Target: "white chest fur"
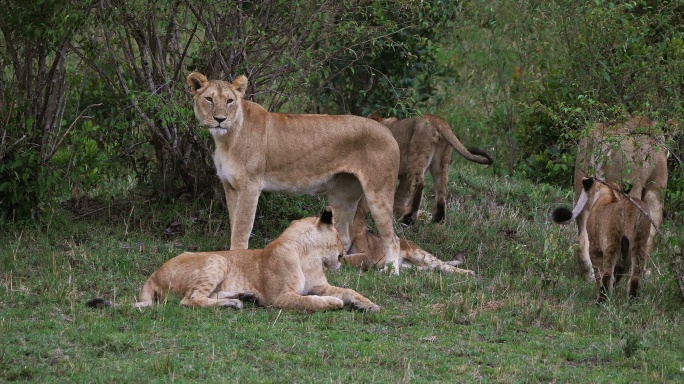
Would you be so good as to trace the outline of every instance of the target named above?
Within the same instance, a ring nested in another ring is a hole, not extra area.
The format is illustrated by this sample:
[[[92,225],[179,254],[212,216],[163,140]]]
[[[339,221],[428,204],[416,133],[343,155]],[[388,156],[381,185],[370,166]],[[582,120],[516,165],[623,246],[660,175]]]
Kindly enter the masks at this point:
[[[217,172],[217,175],[221,181],[225,181],[233,185],[235,181],[235,174],[234,170],[235,168],[230,157],[218,151],[214,153],[214,161]]]

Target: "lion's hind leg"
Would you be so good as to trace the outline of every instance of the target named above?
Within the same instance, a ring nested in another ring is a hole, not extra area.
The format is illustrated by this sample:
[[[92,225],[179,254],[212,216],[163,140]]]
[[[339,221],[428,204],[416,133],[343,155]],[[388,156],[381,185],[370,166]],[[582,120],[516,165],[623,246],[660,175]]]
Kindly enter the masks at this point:
[[[227,275],[228,268],[225,258],[217,254],[214,254],[207,257],[202,266],[197,270],[186,271],[184,278],[186,290],[183,298],[180,303],[182,306],[201,307],[221,306],[226,307],[242,308],[242,301],[234,297],[239,293],[223,291],[216,292],[217,288]]]
[[[474,272],[472,270],[462,269],[441,260],[421,248],[413,242],[406,241],[402,241],[402,251],[401,249],[402,258],[420,269],[438,270],[442,272],[453,274],[465,274],[474,276]]]
[[[221,307],[232,307],[238,309],[242,309],[243,305],[241,300],[233,298],[220,298],[215,295],[209,295],[206,289],[198,288],[187,295],[181,300],[180,304],[184,306],[195,307],[212,307],[216,306]]]

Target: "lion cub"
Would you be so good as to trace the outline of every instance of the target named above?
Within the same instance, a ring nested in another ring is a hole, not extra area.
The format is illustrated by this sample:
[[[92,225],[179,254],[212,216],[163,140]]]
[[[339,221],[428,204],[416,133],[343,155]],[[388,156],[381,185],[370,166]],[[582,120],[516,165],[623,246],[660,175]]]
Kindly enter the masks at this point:
[[[594,272],[597,289],[597,299],[599,303],[605,301],[609,293],[613,292],[613,287],[626,271],[631,269],[628,291],[629,298],[633,299],[637,297],[640,275],[648,259],[647,244],[651,225],[651,221],[643,212],[647,211],[648,207],[642,200],[632,197],[633,202],[616,190],[614,183],[607,185],[590,177],[582,180],[584,197],[580,197],[579,202],[583,202],[581,207],[577,207],[574,215],[568,208],[558,208],[553,213],[553,221],[562,224],[570,223],[579,211],[583,210],[584,204],[588,204],[588,216],[586,225],[589,253]]]
[[[416,221],[424,187],[424,175],[429,170],[433,180],[435,199],[435,205],[432,220],[438,223],[444,220],[446,212],[446,204],[449,170],[453,148],[466,159],[476,163],[488,165],[493,163],[492,157],[484,151],[478,148],[466,148],[453,133],[447,122],[437,116],[426,114],[421,116],[399,120],[394,117],[384,119],[374,112],[367,118],[380,122],[389,129],[399,146],[400,156],[399,181],[394,200],[394,211],[401,216],[401,221],[406,225],[411,225]]]
[[[362,311],[374,312],[379,310],[378,306],[354,290],[329,285],[323,269],[335,270],[339,268],[344,249],[332,221],[332,212],[326,209],[319,218],[312,217],[294,221],[282,234],[263,249],[192,253],[186,252],[169,260],[153,273],[142,288],[136,307],[147,307],[160,299],[165,293],[170,292],[183,295],[180,305],[196,307],[223,306],[242,308],[242,300],[255,300],[259,305],[283,308],[296,308],[314,311],[337,309],[347,305]]]
[[[343,264],[365,269],[374,267],[383,268],[387,265],[382,246],[381,237],[368,231],[367,223],[368,207],[363,200],[359,205],[353,221],[353,242],[350,250],[351,254],[345,255],[342,260]],[[464,260],[454,260],[446,262],[441,260],[424,250],[414,242],[403,238],[399,238],[400,244],[401,267],[408,268],[415,267],[420,270],[429,269],[452,274],[456,273],[474,276],[474,272],[469,270],[456,267],[462,264]]]

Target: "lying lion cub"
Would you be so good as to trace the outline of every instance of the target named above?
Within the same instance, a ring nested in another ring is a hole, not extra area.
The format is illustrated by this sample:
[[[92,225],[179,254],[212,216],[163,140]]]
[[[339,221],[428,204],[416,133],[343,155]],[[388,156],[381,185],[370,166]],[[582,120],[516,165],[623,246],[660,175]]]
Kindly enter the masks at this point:
[[[640,274],[648,258],[647,245],[651,223],[650,219],[642,212],[648,211],[648,206],[642,200],[635,198],[630,199],[618,192],[614,183],[609,186],[590,177],[582,179],[583,193],[587,197],[580,197],[578,202],[583,206],[575,208],[575,214],[566,208],[559,208],[553,211],[553,221],[562,224],[570,223],[588,202],[588,213],[586,228],[588,239],[588,248],[597,287],[597,301],[602,303],[613,290],[614,285],[621,278],[625,271],[631,269],[628,293],[630,299],[636,298],[639,284]]]
[[[283,308],[297,308],[315,311],[337,309],[347,305],[362,311],[376,312],[380,308],[354,290],[329,285],[324,272],[324,267],[333,270],[339,269],[344,250],[337,231],[332,224],[332,212],[326,209],[319,218],[312,217],[294,221],[282,234],[263,249],[192,253],[186,252],[169,260],[151,275],[143,287],[135,307],[148,307],[169,291],[183,296],[180,305],[197,307],[222,306],[242,308],[242,300],[255,300],[259,305]]]
[[[353,221],[353,242],[350,250],[351,254],[345,255],[342,260],[343,264],[365,269],[369,269],[373,267],[382,268],[386,267],[386,259],[382,247],[381,237],[368,231],[367,220],[368,208],[363,200],[359,205]],[[446,262],[441,260],[424,250],[414,242],[403,238],[399,238],[400,246],[401,267],[408,268],[415,267],[420,270],[437,270],[447,273],[469,274],[474,277],[474,272],[469,270],[456,267],[462,264],[464,260],[454,260]]]

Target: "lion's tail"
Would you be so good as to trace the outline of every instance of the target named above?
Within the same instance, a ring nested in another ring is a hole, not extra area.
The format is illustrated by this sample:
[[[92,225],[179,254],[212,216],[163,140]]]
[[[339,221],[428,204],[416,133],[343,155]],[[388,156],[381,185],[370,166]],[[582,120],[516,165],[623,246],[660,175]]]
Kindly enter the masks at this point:
[[[154,304],[155,300],[158,300],[161,292],[159,292],[156,285],[151,276],[145,283],[142,288],[138,298],[138,302],[134,303],[133,306],[137,308],[150,306]]]
[[[425,118],[425,124],[433,124],[437,131],[461,156],[470,161],[480,164],[489,165],[493,163],[493,160],[491,156],[483,150],[478,148],[472,147],[466,148],[455,135],[447,123],[441,119],[437,121],[431,121]]]

